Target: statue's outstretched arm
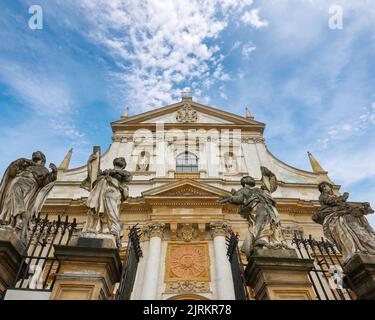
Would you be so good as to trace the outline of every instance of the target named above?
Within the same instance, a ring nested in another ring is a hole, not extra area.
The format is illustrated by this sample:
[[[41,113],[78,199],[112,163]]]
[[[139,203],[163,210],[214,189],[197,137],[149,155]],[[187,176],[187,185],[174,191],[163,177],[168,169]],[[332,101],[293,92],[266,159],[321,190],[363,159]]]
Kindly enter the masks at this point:
[[[218,200],[218,202],[223,204],[226,203],[241,204],[243,203],[244,199],[243,194],[241,192],[237,192],[231,195],[232,196],[223,197]]]

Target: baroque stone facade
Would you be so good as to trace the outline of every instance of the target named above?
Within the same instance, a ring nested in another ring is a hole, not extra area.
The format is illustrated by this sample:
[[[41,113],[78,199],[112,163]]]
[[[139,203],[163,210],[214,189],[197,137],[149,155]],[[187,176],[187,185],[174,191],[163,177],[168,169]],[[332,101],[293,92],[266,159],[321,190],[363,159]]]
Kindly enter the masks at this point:
[[[100,159],[100,168],[104,173],[113,170],[113,161],[121,156],[127,163],[126,169],[134,178],[126,183],[126,197],[118,198],[119,211],[118,222],[123,233],[119,245],[122,252],[127,246],[127,229],[137,224],[142,231],[141,246],[144,255],[140,258],[131,299],[177,299],[180,295],[197,293],[204,299],[234,299],[233,281],[229,262],[227,257],[225,238],[232,231],[237,234],[241,245],[249,231],[248,221],[239,215],[239,208],[231,203],[219,203],[219,199],[233,195],[240,187],[241,178],[248,175],[254,178],[256,187],[263,186],[261,166],[266,167],[276,175],[278,187],[272,194],[280,219],[282,233],[289,244],[294,234],[319,238],[323,235],[321,226],[310,219],[319,206],[319,194],[318,186],[321,181],[331,181],[333,192],[338,193],[339,187],[332,182],[324,170],[316,170],[316,159],[311,172],[295,168],[276,158],[266,147],[263,134],[265,125],[251,117],[241,116],[195,102],[190,97],[184,97],[181,101],[171,105],[136,115],[124,117],[112,123],[113,139],[108,151],[95,149]],[[87,176],[89,167],[68,168],[69,163],[67,159],[59,170],[57,178],[41,211],[48,212],[51,218],[60,214],[76,218],[79,230],[84,227],[87,212],[85,204],[90,192],[80,186]]]

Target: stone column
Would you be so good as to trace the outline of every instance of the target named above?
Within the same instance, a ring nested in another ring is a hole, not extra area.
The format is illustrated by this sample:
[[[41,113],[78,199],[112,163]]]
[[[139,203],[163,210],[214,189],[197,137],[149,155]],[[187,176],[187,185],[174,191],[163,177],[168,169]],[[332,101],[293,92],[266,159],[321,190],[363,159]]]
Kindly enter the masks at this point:
[[[225,234],[229,227],[225,222],[215,222],[210,224],[211,232],[213,238],[214,248],[215,262],[216,274],[218,297],[219,300],[235,300],[234,284],[233,283],[232,273],[229,260],[227,256],[227,250],[225,238]]]
[[[343,270],[346,275],[347,279],[347,283],[351,289],[355,292],[359,299],[370,300],[375,300],[375,256],[371,255],[361,254],[355,254],[352,256],[343,263]]]
[[[141,300],[157,300],[157,290],[159,275],[159,271],[161,251],[161,245],[163,233],[166,224],[159,222],[153,222],[146,226],[145,231],[149,236],[149,247],[147,253],[146,265],[145,270],[143,283],[143,287],[141,296]]]
[[[70,245],[55,245],[55,254],[60,263],[60,266],[51,296],[51,300],[106,300],[110,298],[113,292],[114,284],[119,281],[121,274],[121,262],[118,248],[115,247],[112,239],[79,238],[72,240]]]
[[[315,300],[316,298],[312,288],[312,285],[308,277],[308,273],[313,267],[313,259],[300,259],[294,249],[278,249],[256,248],[252,253],[248,260],[249,260],[245,273],[247,285],[251,286],[254,291],[256,300]]]
[[[4,295],[6,290],[11,286],[15,284],[16,280],[17,273],[21,263],[22,257],[25,251],[25,247],[13,229],[5,227],[6,228],[0,228],[0,299]]]

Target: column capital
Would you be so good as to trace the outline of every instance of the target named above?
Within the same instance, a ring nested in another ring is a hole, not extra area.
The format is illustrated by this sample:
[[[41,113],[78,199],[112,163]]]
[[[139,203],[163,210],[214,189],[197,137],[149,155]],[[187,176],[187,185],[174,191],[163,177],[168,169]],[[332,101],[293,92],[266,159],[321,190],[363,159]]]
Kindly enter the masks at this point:
[[[231,225],[223,221],[217,221],[209,224],[209,225],[211,232],[212,237],[214,238],[218,236],[225,236],[231,229]]]
[[[148,234],[149,238],[156,237],[162,238],[163,236],[165,225],[165,223],[161,222],[152,222],[148,224],[143,229],[145,234]]]

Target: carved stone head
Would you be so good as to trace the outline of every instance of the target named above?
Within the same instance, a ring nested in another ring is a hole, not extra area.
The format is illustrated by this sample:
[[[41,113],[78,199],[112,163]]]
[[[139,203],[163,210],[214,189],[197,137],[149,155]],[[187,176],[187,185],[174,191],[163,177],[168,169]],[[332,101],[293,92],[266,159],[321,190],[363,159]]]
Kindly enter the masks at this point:
[[[255,180],[253,177],[249,176],[246,176],[242,178],[241,181],[240,180],[242,186],[245,187],[247,185],[251,187],[254,187],[256,185]]]
[[[124,169],[125,168],[127,164],[125,158],[123,157],[119,157],[114,159],[113,164],[115,168],[118,167],[121,169]]]
[[[324,182],[321,182],[318,186],[319,191],[322,193],[328,193],[332,192],[333,187],[332,184],[326,181],[322,181]]]
[[[37,151],[32,154],[32,161],[39,164],[45,165],[46,161],[46,158],[44,154],[40,151]]]

